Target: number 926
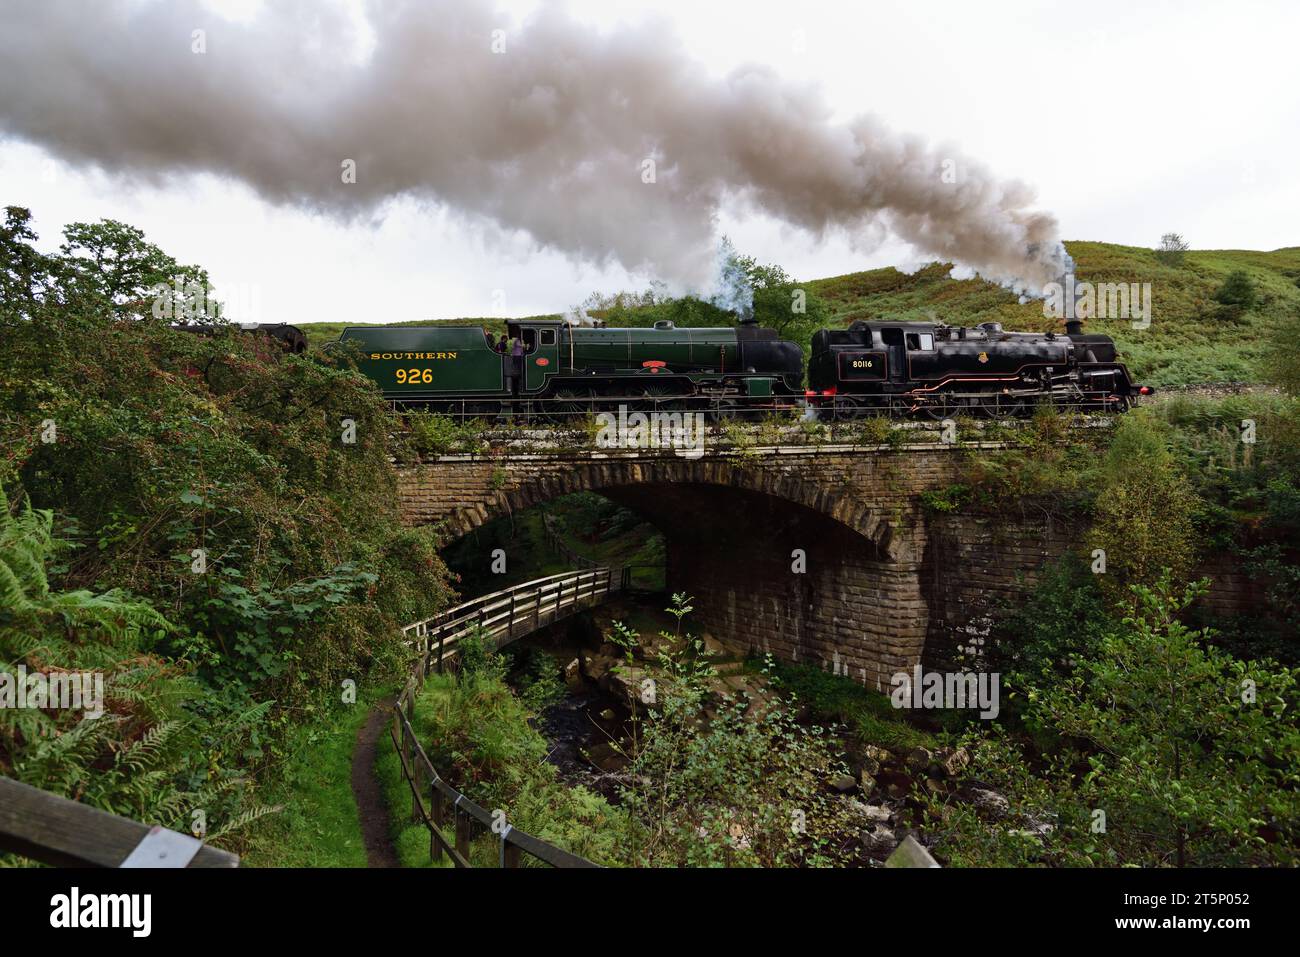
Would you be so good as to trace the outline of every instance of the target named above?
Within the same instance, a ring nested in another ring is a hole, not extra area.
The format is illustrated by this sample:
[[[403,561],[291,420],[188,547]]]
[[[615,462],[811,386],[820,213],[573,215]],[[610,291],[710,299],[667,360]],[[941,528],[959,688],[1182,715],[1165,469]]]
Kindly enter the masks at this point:
[[[431,384],[433,380],[432,370],[427,368],[422,370],[417,368],[411,369],[398,369],[396,372],[396,380],[398,384]]]

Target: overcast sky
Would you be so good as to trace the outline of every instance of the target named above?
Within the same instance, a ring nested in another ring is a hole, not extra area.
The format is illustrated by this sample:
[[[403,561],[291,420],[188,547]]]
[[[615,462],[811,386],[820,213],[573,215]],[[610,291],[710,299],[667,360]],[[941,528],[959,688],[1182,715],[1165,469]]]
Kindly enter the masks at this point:
[[[1033,184],[1041,207],[1059,217],[1063,238],[1153,246],[1164,231],[1181,231],[1195,248],[1273,248],[1300,244],[1300,61],[1300,4],[1229,2],[930,2],[926,3],[762,2],[572,0],[566,6],[576,17],[605,29],[656,12],[670,19],[685,50],[719,76],[746,62],[762,63],[795,80],[816,83],[840,120],[871,112],[896,130],[959,148],[1000,175]],[[487,224],[475,224],[427,202],[402,200],[389,204],[374,222],[350,223],[266,202],[246,186],[204,175],[148,186],[60,163],[32,144],[0,140],[0,204],[30,206],[45,247],[54,247],[65,222],[114,218],[134,224],[178,259],[206,266],[237,320],[371,322],[561,311],[592,292],[644,287],[649,277],[579,263]],[[801,279],[914,261],[908,247],[889,240],[873,250],[852,249],[844,236],[822,242],[774,221],[728,208],[718,224],[742,251],[781,264]],[[257,18],[257,0],[211,0],[212,17]],[[498,3],[504,25],[526,18],[536,3]]]

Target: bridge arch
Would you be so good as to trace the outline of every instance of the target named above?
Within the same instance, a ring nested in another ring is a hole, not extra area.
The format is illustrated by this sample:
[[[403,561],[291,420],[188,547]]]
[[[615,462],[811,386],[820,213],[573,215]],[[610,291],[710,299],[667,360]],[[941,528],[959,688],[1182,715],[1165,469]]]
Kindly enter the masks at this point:
[[[887,561],[915,561],[906,536],[900,534],[885,503],[878,503],[841,481],[832,484],[817,477],[805,478],[793,470],[755,469],[728,459],[691,459],[667,456],[655,459],[582,461],[560,469],[545,469],[529,474],[526,470],[512,482],[507,481],[478,500],[448,510],[441,518],[451,539],[460,538],[485,523],[569,494],[586,491],[599,492],[633,486],[716,486],[750,492],[794,504],[822,516],[867,540]]]

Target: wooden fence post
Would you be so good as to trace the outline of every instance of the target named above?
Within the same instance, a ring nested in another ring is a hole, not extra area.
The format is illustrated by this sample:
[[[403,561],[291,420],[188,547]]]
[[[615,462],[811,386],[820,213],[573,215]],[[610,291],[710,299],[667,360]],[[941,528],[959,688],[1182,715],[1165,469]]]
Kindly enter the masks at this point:
[[[420,807],[420,798],[419,794],[421,766],[419,760],[413,760],[412,764],[411,783],[412,809],[411,807],[411,822],[416,823],[421,820]]]
[[[430,829],[430,856],[432,861],[436,862],[440,861],[443,855],[442,844],[440,838],[444,819],[443,810],[443,799],[435,781],[431,781],[430,804],[430,815],[432,823]]]
[[[500,853],[499,860],[501,868],[519,868],[521,865],[521,853],[520,848],[507,840],[507,836],[503,834],[500,839]]]
[[[469,815],[462,813],[459,808],[454,808],[453,812],[455,816],[455,840],[457,852],[467,861],[469,860],[470,848],[470,836],[472,821]]]

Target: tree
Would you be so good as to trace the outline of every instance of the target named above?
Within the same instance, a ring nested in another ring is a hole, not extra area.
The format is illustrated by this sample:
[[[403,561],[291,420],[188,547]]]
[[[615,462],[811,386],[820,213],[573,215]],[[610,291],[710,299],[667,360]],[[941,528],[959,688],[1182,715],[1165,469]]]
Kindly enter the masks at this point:
[[[1114,864],[1222,866],[1295,862],[1296,850],[1290,840],[1300,819],[1300,798],[1288,784],[1300,770],[1300,727],[1294,719],[1298,673],[1268,661],[1240,662],[1208,646],[1212,632],[1190,630],[1179,621],[1183,610],[1209,585],[1205,580],[1177,590],[1167,572],[1153,587],[1135,586],[1136,609],[1076,674],[1036,700],[1037,713],[1061,735],[1083,741],[1087,768],[1077,791],[1083,806],[1104,812],[1105,830],[1096,834],[1096,861]]]
[[[1153,418],[1133,413],[1126,417],[1117,430],[1102,467],[1103,484],[1098,493],[1095,518],[1089,537],[1089,549],[1104,551],[1105,573],[1099,577],[1103,590],[1113,599],[1126,599],[1131,585],[1154,585],[1164,569],[1173,569],[1176,576],[1188,572],[1194,558],[1194,532],[1192,518],[1199,500],[1167,448],[1165,432]]]
[[[143,230],[114,220],[103,220],[96,224],[73,223],[64,230],[65,240],[60,249],[63,259],[84,291],[111,303],[119,317],[145,318],[151,316],[168,319],[201,318],[209,321],[219,317],[219,307],[207,301],[209,280],[206,271],[197,266],[183,265],[152,243],[145,241]],[[154,302],[159,302],[160,310],[155,311]],[[196,302],[200,315],[194,315]]]
[[[939,793],[926,797],[926,819],[939,832],[941,853],[950,863],[986,866],[1022,866],[1033,864],[1128,866],[1232,866],[1295,865],[1300,859],[1294,836],[1300,826],[1300,797],[1293,785],[1300,771],[1300,725],[1295,718],[1299,672],[1269,660],[1239,661],[1212,647],[1213,631],[1189,629],[1181,622],[1189,605],[1207,586],[1203,581],[1179,589],[1167,573],[1151,587],[1133,586],[1133,611],[1109,629],[1097,646],[1078,655],[1069,671],[1053,683],[1028,686],[1024,718],[1039,748],[1030,756],[1002,727],[970,732],[964,740],[984,787],[995,788],[1009,799],[1002,815],[992,822],[968,804]]]
[[[824,301],[811,290],[801,285],[778,264],[759,264],[754,257],[733,254],[733,261],[739,270],[747,279],[753,291],[753,314],[759,324],[773,328],[779,336],[797,342],[807,351],[812,333],[829,323],[829,312]]]
[[[1183,265],[1184,255],[1190,246],[1179,233],[1169,232],[1162,235],[1160,243],[1156,251],[1156,258],[1165,265],[1176,267]]]
[[[794,708],[774,699],[753,705],[747,695],[711,702],[711,684],[717,674],[704,656],[703,642],[682,631],[682,620],[691,610],[689,596],[678,593],[667,610],[679,620],[675,634],[663,630],[654,673],[635,666],[632,651],[640,642],[637,632],[617,622],[609,640],[625,649],[625,680],[636,683],[653,673],[654,704],[643,713],[634,700],[634,737],[625,755],[630,759],[628,783],[620,792],[621,804],[630,814],[630,857],[633,864],[659,866],[822,866],[842,862],[854,852],[833,841],[846,828],[847,808],[825,789],[825,782],[845,770],[821,728],[800,722]]]
[[[1222,318],[1236,321],[1245,313],[1251,310],[1257,304],[1257,294],[1255,286],[1249,275],[1243,270],[1234,270],[1228,276],[1221,287],[1214,294],[1215,301],[1221,304],[1220,314]]]
[[[38,237],[30,224],[32,216],[30,210],[15,205],[5,208],[5,222],[0,228],[0,322],[11,322],[27,318],[48,292],[54,268],[54,260],[35,249],[33,245]]]

